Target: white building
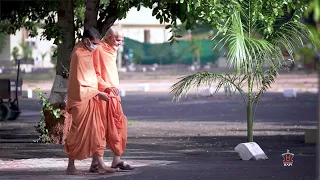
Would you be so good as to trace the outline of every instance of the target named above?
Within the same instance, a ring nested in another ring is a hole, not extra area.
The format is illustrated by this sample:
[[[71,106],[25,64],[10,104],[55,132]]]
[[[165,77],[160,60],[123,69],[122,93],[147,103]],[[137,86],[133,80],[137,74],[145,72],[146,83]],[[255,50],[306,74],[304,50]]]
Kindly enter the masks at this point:
[[[13,58],[12,54],[14,47],[17,47],[19,50],[20,57],[18,58],[22,58],[23,51],[20,45],[23,39],[32,47],[32,58],[34,59],[34,63],[33,68],[50,67],[54,67],[54,66],[51,62],[52,46],[54,46],[53,41],[41,40],[42,29],[39,29],[39,35],[33,38],[29,37],[27,32],[23,27],[22,29],[17,31],[14,35],[6,35],[4,36],[5,40],[5,45],[3,49],[0,54],[0,67],[3,66],[11,66],[14,58]],[[44,55],[45,53],[44,59],[42,59],[42,55]],[[21,68],[24,68],[23,64]]]
[[[141,7],[141,8],[138,12],[137,8],[131,8],[127,15],[125,19],[118,20],[113,24],[121,27],[125,37],[141,42],[158,43],[160,43],[167,42],[169,38],[173,35],[169,32],[171,30],[165,29],[166,24],[160,24],[160,21],[154,16],[152,16],[152,9],[147,8],[145,7]]]

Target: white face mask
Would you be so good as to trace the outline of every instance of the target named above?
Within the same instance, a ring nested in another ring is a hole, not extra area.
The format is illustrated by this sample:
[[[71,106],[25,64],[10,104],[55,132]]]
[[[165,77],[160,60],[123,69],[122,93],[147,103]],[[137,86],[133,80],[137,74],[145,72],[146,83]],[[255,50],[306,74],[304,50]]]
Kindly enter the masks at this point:
[[[93,51],[94,50],[98,47],[97,46],[93,44],[91,44],[89,48],[89,49]]]
[[[88,49],[92,51],[96,49],[97,47],[97,45],[94,45],[89,39],[90,45],[86,47],[88,48]]]

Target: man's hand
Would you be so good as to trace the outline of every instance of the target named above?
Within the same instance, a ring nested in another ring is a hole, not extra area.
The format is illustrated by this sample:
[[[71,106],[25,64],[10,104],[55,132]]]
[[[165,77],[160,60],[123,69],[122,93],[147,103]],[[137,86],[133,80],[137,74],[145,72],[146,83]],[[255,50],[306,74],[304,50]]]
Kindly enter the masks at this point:
[[[99,92],[98,97],[99,95],[100,99],[105,100],[103,101],[108,101],[110,98],[108,94],[104,92]]]
[[[111,92],[116,96],[120,95],[119,94],[119,89],[118,89],[114,87],[109,87],[111,88],[106,88],[105,92],[110,93]]]

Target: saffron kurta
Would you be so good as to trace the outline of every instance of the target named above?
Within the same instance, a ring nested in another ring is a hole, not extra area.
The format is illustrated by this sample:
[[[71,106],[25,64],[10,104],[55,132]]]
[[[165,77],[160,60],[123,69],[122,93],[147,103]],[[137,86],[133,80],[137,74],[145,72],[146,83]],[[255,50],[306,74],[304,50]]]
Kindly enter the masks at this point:
[[[99,92],[98,87],[98,82],[93,63],[92,52],[86,49],[83,43],[79,41],[76,45],[71,55],[70,61],[70,69],[68,83],[67,111],[71,114],[72,123],[66,139],[64,149],[69,158],[81,160],[93,155],[103,156],[106,145],[104,125],[101,118],[100,111],[96,111],[99,107],[100,101],[98,95]]]
[[[109,101],[100,101],[100,109],[103,120],[105,127],[106,140],[108,145],[112,152],[119,156],[122,155],[126,147],[127,137],[127,119],[123,112],[121,104],[121,99],[119,96],[115,96],[111,91]],[[102,41],[99,47],[94,51],[93,55],[94,61],[94,65],[96,72],[98,80],[98,87],[100,91],[105,91],[106,88],[113,87],[119,88],[119,78],[117,69],[116,58],[117,52],[104,41]]]

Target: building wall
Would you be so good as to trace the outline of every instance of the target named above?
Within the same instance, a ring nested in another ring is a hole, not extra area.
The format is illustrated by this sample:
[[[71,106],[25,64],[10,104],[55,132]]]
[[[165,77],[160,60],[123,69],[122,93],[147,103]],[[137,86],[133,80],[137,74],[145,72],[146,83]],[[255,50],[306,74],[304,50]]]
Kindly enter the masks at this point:
[[[24,30],[22,29],[15,32],[17,33],[14,35],[10,35],[10,60],[13,60],[13,57],[11,53],[12,53],[14,47],[17,47],[19,50],[19,54],[22,55],[23,51],[23,50],[20,45],[24,36]]]
[[[3,50],[0,55],[0,61],[3,61],[3,64],[10,64],[10,60],[11,62],[13,59],[12,52],[14,47],[17,47],[19,50],[19,54],[22,54],[22,48],[20,46],[21,41],[23,37],[23,31],[19,30],[21,31],[17,31],[14,35],[7,35],[5,36],[6,40],[6,44],[4,49]]]
[[[140,11],[137,10],[137,8],[131,8],[129,12],[127,14],[126,18],[119,20],[118,20],[113,24],[116,26],[120,26],[123,32],[125,37],[136,40],[136,41],[143,42],[145,41],[145,30],[149,30],[150,32],[150,43],[161,43],[169,41],[167,40],[171,37],[171,33],[164,27],[168,24],[160,24],[160,21],[154,16],[152,16],[152,9],[141,7]]]
[[[29,41],[31,41],[35,43],[35,45],[33,51],[33,57],[35,60],[35,67],[43,67],[41,66],[48,67],[53,67],[53,66],[50,61],[51,61],[52,46],[54,46],[53,41],[52,39],[51,41],[43,40],[41,39],[40,35],[32,38],[30,37],[26,39]],[[39,34],[41,34],[42,34],[43,30],[44,29],[40,29],[38,30]],[[43,60],[42,58],[42,54],[46,54]]]
[[[22,29],[18,31],[13,35],[9,35],[5,36],[5,37],[7,41],[6,45],[2,52],[0,54],[0,66],[3,65],[8,66],[6,65],[11,65],[11,61],[13,60],[12,52],[14,47],[18,47],[20,56],[21,59],[23,51],[20,45],[22,41],[23,37],[24,38],[26,42],[34,43],[32,55],[35,61],[34,67],[53,67],[53,65],[51,62],[51,48],[54,44],[53,45],[53,41],[41,40],[42,29],[39,29],[39,35],[35,37],[32,38],[27,36],[26,32]],[[43,61],[41,54],[43,54],[46,53],[46,55]]]
[[[150,32],[150,43],[160,43],[167,42],[170,37],[171,37],[171,33],[163,27],[154,27],[146,25],[143,27],[127,27],[124,25],[122,26],[122,30],[123,32],[125,37],[141,42],[144,42],[145,40],[145,30],[149,30]]]
[[[11,57],[10,52],[11,52],[10,49],[10,35],[7,35],[3,38],[5,38],[5,45],[1,53],[0,54],[0,66],[3,65],[7,64],[9,63],[5,63],[10,60],[10,55]]]

